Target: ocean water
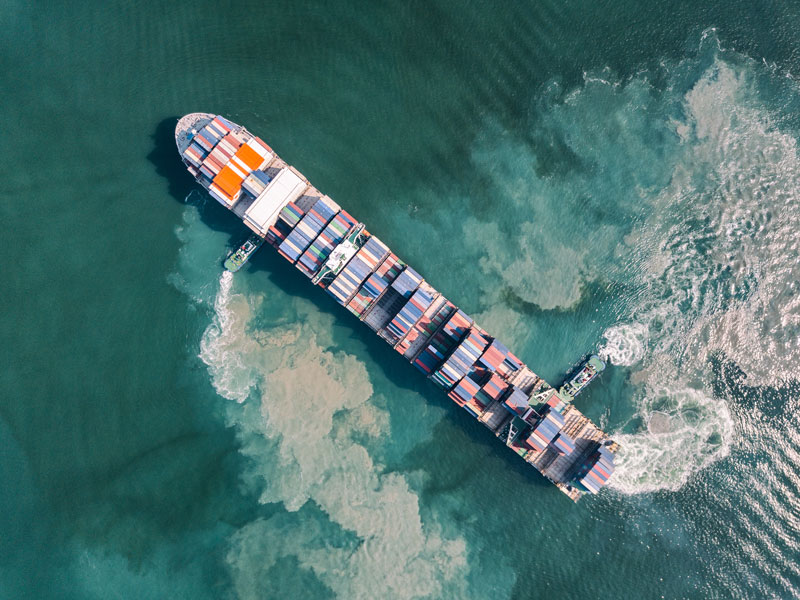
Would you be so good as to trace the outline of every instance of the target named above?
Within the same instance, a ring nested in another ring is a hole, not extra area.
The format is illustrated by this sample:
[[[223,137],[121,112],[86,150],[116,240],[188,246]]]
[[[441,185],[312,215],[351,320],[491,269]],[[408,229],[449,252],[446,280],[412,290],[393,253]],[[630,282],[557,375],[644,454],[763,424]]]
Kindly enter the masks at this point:
[[[800,596],[800,299],[799,7],[789,2],[632,3],[524,2],[494,5],[449,2],[373,3],[27,3],[11,0],[0,8],[2,263],[0,414],[0,598],[92,598],[790,598]],[[264,249],[237,275],[222,274],[221,259],[244,235],[244,226],[195,187],[175,154],[172,133],[176,117],[193,110],[223,113],[257,133],[553,384],[590,350],[604,355],[611,365],[576,404],[622,443],[618,469],[608,489],[575,505],[510,452],[275,253]]]

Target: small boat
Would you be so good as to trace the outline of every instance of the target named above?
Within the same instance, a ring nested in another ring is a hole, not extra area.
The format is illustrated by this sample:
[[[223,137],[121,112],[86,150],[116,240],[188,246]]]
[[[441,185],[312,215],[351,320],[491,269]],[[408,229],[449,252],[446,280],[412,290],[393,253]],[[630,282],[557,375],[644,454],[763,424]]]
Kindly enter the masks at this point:
[[[255,251],[261,246],[264,240],[258,235],[252,234],[247,239],[238,249],[230,253],[224,263],[224,267],[229,271],[234,272],[238,271]]]
[[[597,355],[592,355],[569,381],[563,385],[560,391],[564,392],[573,398],[586,388],[606,367],[605,362],[600,359]]]

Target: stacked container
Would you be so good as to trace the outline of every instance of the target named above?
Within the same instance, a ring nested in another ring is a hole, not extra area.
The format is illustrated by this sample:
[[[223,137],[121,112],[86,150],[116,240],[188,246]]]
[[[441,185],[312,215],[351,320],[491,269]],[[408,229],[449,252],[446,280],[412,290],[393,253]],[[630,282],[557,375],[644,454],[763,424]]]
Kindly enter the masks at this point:
[[[354,314],[361,318],[369,307],[379,298],[388,287],[397,277],[403,269],[404,265],[395,254],[390,253],[379,266],[376,270],[364,283],[353,298],[348,305],[348,309]]]
[[[193,141],[183,153],[184,158],[197,168],[201,167],[204,159],[209,154],[205,149]]]
[[[590,455],[589,460],[580,468],[576,479],[585,490],[593,494],[598,493],[602,486],[606,484],[611,475],[615,469],[613,454],[604,446],[600,445],[596,451]]]
[[[344,239],[348,232],[355,224],[355,220],[345,211],[341,211],[334,217],[323,231],[305,251],[297,264],[298,268],[309,277],[313,277],[322,266],[335,247]]]
[[[356,294],[350,301],[347,306],[348,310],[359,318],[366,310],[387,288],[389,283],[374,272],[363,284],[358,290]]]
[[[282,208],[276,221],[267,231],[266,236],[266,240],[274,246],[278,246],[289,234],[303,216],[305,214],[301,208],[294,202],[290,202]]]
[[[524,392],[515,386],[512,386],[512,391],[503,401],[504,408],[514,415],[522,415],[526,413],[529,408],[529,396]]]
[[[219,133],[223,137],[229,133],[230,133],[232,125],[228,120],[221,116],[217,116],[209,123],[208,127],[212,128]]]
[[[495,339],[480,358],[479,363],[482,367],[492,372],[495,372],[507,379],[522,367],[522,362],[514,355],[501,343]]]
[[[429,308],[418,321],[412,329],[400,343],[395,347],[396,351],[404,355],[404,357],[411,361],[419,348],[429,338],[433,335],[445,319],[449,317],[456,308],[451,303],[434,289],[426,284],[427,288],[436,298]]]
[[[465,408],[478,415],[480,415],[492,402],[501,398],[508,388],[508,384],[497,374],[492,374],[490,378],[483,385],[474,397],[467,401]]]
[[[476,327],[472,327],[465,338],[454,350],[441,367],[431,375],[431,379],[446,389],[450,389],[463,377],[468,373],[481,355],[488,344],[488,340],[480,329]]]
[[[192,142],[197,144],[207,152],[211,152],[215,145],[221,140],[222,137],[212,132],[209,132],[207,128],[205,128],[199,132],[192,138]]]
[[[459,309],[450,316],[441,329],[432,337],[429,345],[422,351],[414,362],[415,366],[422,371],[429,374],[443,361],[447,352],[460,341],[472,323],[472,319]]]
[[[454,388],[449,392],[449,397],[460,406],[464,406],[473,399],[475,395],[479,392],[480,388],[479,382],[474,379],[475,374],[473,373],[462,378]]]
[[[266,187],[272,178],[266,173],[260,170],[253,170],[244,181],[242,186],[244,190],[254,198],[257,198],[266,188]]]
[[[228,133],[210,152],[203,164],[216,175],[225,167],[241,145],[240,141],[232,135]]]
[[[558,394],[556,390],[552,390],[552,392],[544,403],[545,405],[549,406],[553,409],[563,414],[565,410],[567,405],[564,401]]]
[[[565,433],[561,431],[551,443],[552,447],[563,456],[571,454],[575,448],[575,443],[573,439]]]
[[[422,316],[425,311],[433,301],[433,296],[424,290],[418,288],[409,299],[405,305],[386,327],[384,330],[385,335],[383,337],[393,346],[406,335]],[[396,279],[395,284],[404,277],[408,268]],[[402,286],[403,291],[408,289],[408,279]]]
[[[409,298],[422,282],[422,278],[413,268],[407,267],[397,278],[392,285],[393,288],[404,297]]]
[[[278,247],[279,253],[292,263],[296,262],[304,252],[323,230],[339,209],[338,205],[326,197],[321,197],[300,220],[294,228]]]
[[[377,237],[370,237],[334,280],[329,285],[327,290],[341,305],[346,306],[364,281],[369,277],[388,253],[388,249]]]
[[[546,414],[533,428],[531,433],[526,441],[527,445],[535,451],[543,451],[554,439],[559,433],[564,424],[564,417],[559,413],[549,409]]]

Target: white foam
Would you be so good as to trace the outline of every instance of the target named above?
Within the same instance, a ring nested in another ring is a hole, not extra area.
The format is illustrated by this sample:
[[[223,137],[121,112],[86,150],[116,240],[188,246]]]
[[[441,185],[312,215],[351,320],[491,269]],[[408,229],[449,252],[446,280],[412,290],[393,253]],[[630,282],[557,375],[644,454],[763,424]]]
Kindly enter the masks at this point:
[[[212,323],[206,330],[201,340],[200,357],[208,366],[215,389],[223,397],[241,402],[245,401],[258,380],[257,370],[244,359],[246,346],[248,351],[256,351],[259,345],[242,336],[242,330],[250,316],[250,308],[244,296],[232,294],[233,274],[226,270],[219,278],[219,289],[214,304],[215,312]]]
[[[630,311],[631,320],[657,332],[647,342],[650,354],[640,355],[638,347],[617,357],[617,349],[631,345],[620,331],[609,330],[604,348],[610,359],[637,366],[630,379],[641,388],[642,399],[636,416],[645,423],[663,403],[670,418],[669,431],[658,433],[643,427],[636,433],[615,436],[622,445],[619,468],[611,485],[628,492],[678,488],[694,473],[727,454],[737,430],[726,402],[711,397],[709,359],[716,354],[735,361],[745,372],[750,384],[780,385],[787,379],[787,366],[800,362],[800,296],[797,292],[800,219],[798,174],[800,166],[795,138],[775,128],[770,112],[760,104],[754,74],[758,67],[752,63],[732,64],[718,57],[684,96],[684,118],[672,122],[683,150],[674,160],[673,180],[661,193],[648,198],[650,217],[630,236],[628,252],[644,256],[638,284],[643,291]]]
[[[636,364],[645,356],[648,333],[647,327],[641,323],[618,324],[608,329],[602,334],[606,341],[600,348],[598,353],[605,360],[615,365],[622,366],[631,366]]]
[[[663,388],[649,390],[641,403],[638,415],[643,424],[639,432],[631,434],[615,434],[614,438],[622,445],[617,461],[618,465],[610,484],[614,488],[627,493],[638,493],[665,489],[677,490],[696,472],[728,454],[734,433],[734,424],[729,412],[722,401],[713,399],[700,390],[688,388],[676,389]],[[670,425],[655,428],[647,425],[655,415]]]

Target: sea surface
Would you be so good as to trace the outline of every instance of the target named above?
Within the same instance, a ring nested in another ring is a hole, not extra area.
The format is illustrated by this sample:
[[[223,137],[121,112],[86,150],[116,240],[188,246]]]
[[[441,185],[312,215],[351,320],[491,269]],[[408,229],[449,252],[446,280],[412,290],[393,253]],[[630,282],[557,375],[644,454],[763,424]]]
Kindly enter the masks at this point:
[[[0,6],[0,299],[0,599],[261,599],[798,598],[800,586],[800,3],[779,0],[455,2],[28,2],[8,0]],[[246,235],[243,225],[194,186],[174,150],[175,118],[194,110],[221,113],[255,132],[554,385],[589,352],[600,352],[611,365],[576,404],[623,445],[609,489],[573,504],[275,253],[265,248],[235,277],[222,273],[221,260]]]

